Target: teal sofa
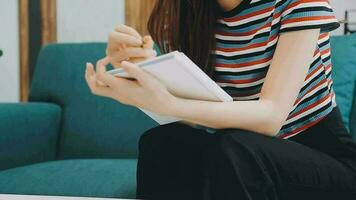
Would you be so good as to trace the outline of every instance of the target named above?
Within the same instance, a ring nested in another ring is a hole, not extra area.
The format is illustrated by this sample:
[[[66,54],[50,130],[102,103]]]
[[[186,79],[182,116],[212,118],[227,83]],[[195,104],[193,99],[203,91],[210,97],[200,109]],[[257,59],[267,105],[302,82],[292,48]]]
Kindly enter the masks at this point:
[[[40,54],[33,79],[30,94],[30,102],[23,104],[0,104],[0,193],[78,196],[103,197],[135,198],[136,179],[137,149],[138,139],[143,132],[158,125],[139,110],[135,108],[123,105],[115,101],[95,96],[90,93],[83,76],[86,62],[95,62],[104,56],[106,44],[61,44],[46,46]]]
[[[47,46],[41,51],[32,84],[29,104],[0,104],[0,193],[104,197],[134,198],[136,185],[137,144],[140,135],[145,131],[158,125],[136,108],[125,106],[115,101],[91,95],[85,83],[83,76],[86,62],[95,62],[104,55],[105,49],[105,44],[59,44]],[[353,57],[345,56],[345,52],[353,51],[350,55],[356,55],[356,37],[352,36],[334,37],[332,41],[335,50],[333,59],[334,65],[335,87],[345,123],[356,136],[356,95],[354,91],[356,81],[356,64],[352,62]]]

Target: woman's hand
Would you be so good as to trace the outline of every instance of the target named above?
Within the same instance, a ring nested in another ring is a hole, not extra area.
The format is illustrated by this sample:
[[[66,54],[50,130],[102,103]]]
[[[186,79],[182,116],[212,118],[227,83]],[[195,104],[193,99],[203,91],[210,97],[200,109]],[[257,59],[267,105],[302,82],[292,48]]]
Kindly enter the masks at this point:
[[[129,75],[135,79],[134,81],[122,78],[118,78],[110,74],[106,73],[106,66],[110,61],[108,57],[98,61],[96,67],[96,72],[92,63],[87,63],[87,66],[85,76],[87,83],[92,93],[96,95],[112,98],[122,103],[151,111],[163,115],[170,115],[172,109],[176,98],[168,91],[164,85],[160,83],[157,79],[147,72],[141,69],[134,64],[124,61],[119,64]]]
[[[123,25],[119,25],[116,29],[109,34],[107,51],[107,56],[113,66],[117,68],[121,66],[121,61],[128,61],[132,63],[136,63],[156,56],[156,52],[154,50],[154,42],[150,36],[146,36],[142,38],[140,34],[134,29],[130,27]]]

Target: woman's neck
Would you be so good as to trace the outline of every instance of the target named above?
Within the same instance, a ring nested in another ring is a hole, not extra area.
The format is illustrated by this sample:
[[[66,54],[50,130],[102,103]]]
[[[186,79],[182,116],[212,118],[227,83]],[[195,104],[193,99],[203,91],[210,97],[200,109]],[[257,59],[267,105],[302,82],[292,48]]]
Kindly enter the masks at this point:
[[[226,11],[229,11],[233,9],[239,5],[243,0],[217,0],[221,8]]]

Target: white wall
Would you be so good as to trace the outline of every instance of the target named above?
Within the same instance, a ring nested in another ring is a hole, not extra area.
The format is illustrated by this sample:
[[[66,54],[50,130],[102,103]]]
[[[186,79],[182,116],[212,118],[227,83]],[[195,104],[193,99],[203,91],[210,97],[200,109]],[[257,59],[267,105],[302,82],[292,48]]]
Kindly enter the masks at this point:
[[[58,11],[58,42],[85,42],[106,41],[108,32],[112,30],[117,24],[124,23],[124,0],[57,0]],[[18,24],[18,0],[0,0],[0,48],[4,51],[4,55],[0,59],[0,102],[15,102],[19,101],[19,44],[18,35],[19,31]],[[347,9],[356,9],[356,0],[330,0],[338,19],[340,20],[344,19],[344,11]],[[334,34],[343,34],[343,27],[333,33]],[[356,21],[356,17],[352,20]]]
[[[334,10],[336,17],[340,20],[344,20],[345,11],[348,10],[352,9],[356,9],[356,0],[331,0],[331,4]],[[333,35],[342,35],[344,32],[344,26],[342,25],[339,29],[333,32]],[[356,22],[356,16],[354,15],[353,15],[351,20],[355,22]]]
[[[18,1],[12,0],[0,0],[0,48],[3,50],[4,54],[0,59],[0,102],[19,102],[19,42],[18,13]]]
[[[57,13],[58,35],[58,42],[99,42],[106,41],[108,33],[115,28],[116,25],[124,23],[124,18],[125,14],[124,9],[124,0],[57,0]]]

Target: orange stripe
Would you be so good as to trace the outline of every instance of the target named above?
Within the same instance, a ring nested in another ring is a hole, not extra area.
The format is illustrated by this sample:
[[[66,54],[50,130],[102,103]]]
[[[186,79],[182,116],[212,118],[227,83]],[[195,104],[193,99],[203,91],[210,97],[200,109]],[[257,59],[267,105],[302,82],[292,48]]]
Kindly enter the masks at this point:
[[[326,66],[325,69],[327,71],[332,67],[331,64],[330,64]]]
[[[323,51],[321,51],[321,55],[325,55],[329,53],[330,53],[330,48],[327,49]]]
[[[315,51],[313,56],[315,56],[320,52],[318,47]]]
[[[265,77],[262,77],[258,78],[249,79],[241,80],[218,80],[215,82],[222,83],[226,83],[237,84],[241,84],[252,83],[263,79]]]
[[[329,81],[328,79],[328,84],[329,86],[332,82],[333,84],[333,80],[331,79]]]
[[[319,69],[323,67],[323,64],[321,64],[309,74],[307,76],[305,80],[306,81],[307,80],[316,73]]]
[[[278,18],[282,15],[282,11],[279,12],[273,15],[273,19],[277,19]]]
[[[313,103],[297,112],[289,116],[288,116],[287,120],[288,120],[306,111],[311,109],[312,108],[313,108],[318,105],[322,103],[326,100],[329,99],[330,95],[330,93],[328,94],[321,99]]]
[[[306,21],[319,20],[331,19],[335,19],[335,17],[333,16],[310,16],[306,17],[301,17],[293,19],[289,19],[282,21],[281,25],[282,24],[283,25],[291,23],[300,22]]]
[[[325,39],[324,38],[329,36],[329,33],[322,33],[321,35],[320,33],[319,40]]]
[[[279,138],[284,139],[288,137],[292,136],[297,133],[301,131],[303,131],[313,126],[318,123],[323,119],[325,119],[323,118],[327,116],[324,116],[319,119],[303,126],[296,129],[291,132],[289,132],[280,136],[279,137]]]

